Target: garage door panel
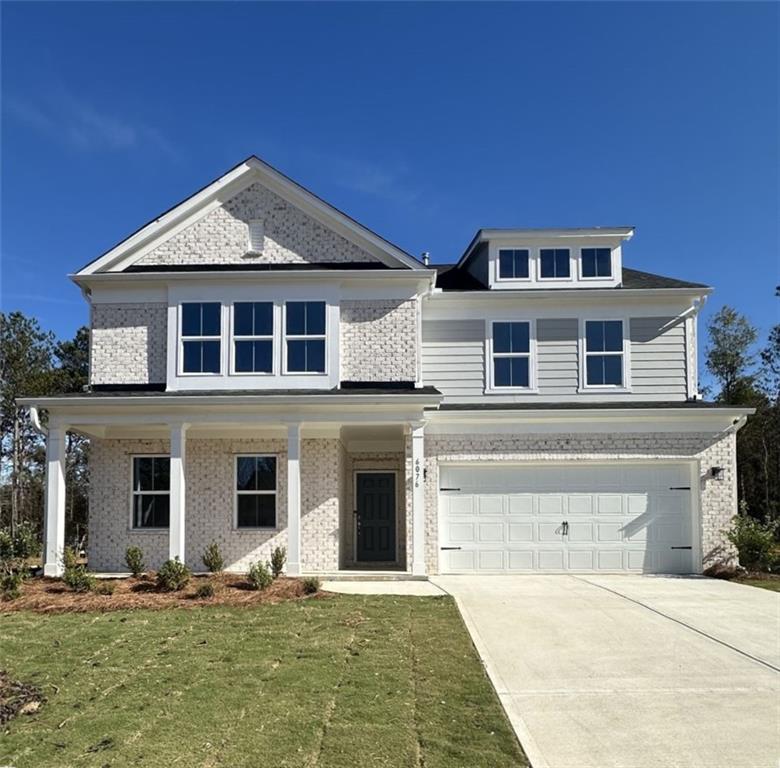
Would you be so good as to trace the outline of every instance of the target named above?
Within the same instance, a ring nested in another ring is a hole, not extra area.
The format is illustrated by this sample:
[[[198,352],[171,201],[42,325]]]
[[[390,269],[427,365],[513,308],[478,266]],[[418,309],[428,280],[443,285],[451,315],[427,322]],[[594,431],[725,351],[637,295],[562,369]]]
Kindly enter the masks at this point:
[[[475,534],[475,524],[467,522],[454,522],[448,524],[447,529],[449,541],[454,544],[462,544],[473,543],[476,541]]]
[[[504,497],[500,495],[484,495],[478,497],[477,505],[479,514],[482,515],[501,515],[504,511]]]
[[[460,516],[458,515],[468,516],[474,514],[475,510],[475,497],[470,495],[458,496],[448,496],[446,505],[450,516]]]
[[[562,520],[564,513],[564,497],[559,494],[544,494],[539,496],[538,503],[538,514],[541,516],[554,516]]]
[[[504,552],[500,550],[499,551],[481,550],[480,549],[478,557],[480,570],[504,570]]]
[[[598,494],[596,497],[595,513],[601,515],[621,515],[624,513],[623,504],[623,496],[618,494]]]
[[[538,542],[550,542],[559,543],[561,540],[561,525],[558,521],[554,523],[540,522],[538,524]]]
[[[611,522],[597,521],[596,528],[596,540],[600,543],[618,543],[623,541],[623,525],[618,522]]]
[[[522,523],[518,522],[510,522],[508,528],[508,539],[509,543],[517,543],[534,542],[534,523],[530,522],[526,522]]]
[[[568,515],[572,516],[579,515],[587,515],[589,516],[593,514],[593,497],[590,495],[571,494],[568,499]]]
[[[538,568],[542,570],[564,570],[565,566],[564,561],[566,553],[562,550],[543,550],[539,549],[537,560]]]
[[[597,570],[623,570],[625,566],[623,562],[623,550],[605,550],[603,549],[598,551],[597,556]]]
[[[462,550],[444,551],[444,557],[447,569],[451,572],[464,571],[474,571],[476,563],[476,551]]]
[[[530,515],[534,515],[533,495],[529,494],[517,495],[513,494],[508,496],[508,513],[513,516]]]
[[[507,553],[507,568],[512,571],[532,571],[534,568],[534,550],[509,550]]]
[[[569,550],[567,553],[568,557],[567,566],[568,570],[593,570],[595,558],[593,550]]]
[[[580,522],[570,522],[568,532],[568,540],[570,543],[585,542],[592,543],[594,540],[594,526],[592,523]]]
[[[478,541],[481,543],[503,543],[505,538],[504,522],[480,522],[478,526]]]

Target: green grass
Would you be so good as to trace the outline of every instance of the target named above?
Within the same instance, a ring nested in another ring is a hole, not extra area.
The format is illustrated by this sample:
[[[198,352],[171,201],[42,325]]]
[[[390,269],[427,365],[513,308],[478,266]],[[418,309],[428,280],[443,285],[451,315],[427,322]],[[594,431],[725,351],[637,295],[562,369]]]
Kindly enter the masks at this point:
[[[40,686],[48,700],[36,715],[16,717],[0,737],[0,764],[18,768],[131,766],[240,767],[376,768],[409,766],[415,768],[502,768],[527,764],[450,598],[344,596],[247,608],[212,608],[54,615],[23,613],[0,615],[0,664],[14,677]]]
[[[747,577],[745,578],[737,578],[734,580],[738,583],[774,591],[780,592],[780,579],[776,578],[751,578]]]

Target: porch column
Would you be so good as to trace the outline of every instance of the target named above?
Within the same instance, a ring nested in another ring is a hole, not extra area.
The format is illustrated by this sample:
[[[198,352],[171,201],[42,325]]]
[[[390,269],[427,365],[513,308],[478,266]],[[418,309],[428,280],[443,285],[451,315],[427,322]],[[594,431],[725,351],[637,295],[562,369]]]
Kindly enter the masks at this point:
[[[185,467],[186,433],[188,425],[183,423],[175,423],[170,425],[170,494],[169,545],[169,559],[177,558],[185,564],[185,518],[186,496]]]
[[[46,445],[46,479],[44,529],[44,550],[43,565],[44,575],[50,577],[60,577],[63,573],[63,558],[65,542],[65,471],[67,426],[50,424]]]
[[[301,504],[300,469],[300,424],[288,424],[287,464],[287,513],[288,537],[286,574],[290,576],[296,576],[301,574],[300,551],[300,526]]]
[[[410,425],[411,429],[412,513],[412,545],[412,575],[426,576],[425,551],[425,506],[424,483],[424,422],[417,422]]]

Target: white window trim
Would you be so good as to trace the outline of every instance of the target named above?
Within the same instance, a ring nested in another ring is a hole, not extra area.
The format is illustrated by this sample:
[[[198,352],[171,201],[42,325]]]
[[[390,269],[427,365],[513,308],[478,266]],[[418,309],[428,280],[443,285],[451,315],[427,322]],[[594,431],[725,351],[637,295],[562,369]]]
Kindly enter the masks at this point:
[[[282,327],[281,331],[282,343],[282,375],[289,376],[329,376],[329,352],[328,348],[329,322],[328,302],[323,299],[291,299],[284,302],[282,313]],[[296,303],[320,303],[324,304],[325,325],[323,334],[309,335],[287,334],[286,325],[286,318],[287,306],[289,302]],[[296,340],[313,341],[322,340],[324,344],[324,371],[289,371],[287,363],[287,342]]]
[[[142,534],[166,532],[170,530],[170,526],[164,527],[135,527],[134,502],[136,495],[165,495],[170,496],[170,487],[168,491],[136,491],[134,485],[134,469],[135,459],[140,458],[165,458],[170,460],[170,454],[164,453],[155,453],[153,454],[131,454],[129,466],[129,483],[130,487],[129,504],[129,521],[128,530],[133,533],[138,533]]]
[[[537,348],[536,331],[536,320],[527,318],[491,318],[486,321],[486,348],[485,352],[486,366],[486,384],[485,393],[511,393],[538,394]],[[527,323],[529,327],[529,353],[497,353],[502,357],[522,357],[527,356],[529,360],[529,387],[499,386],[495,385],[494,366],[493,335],[493,327],[494,323]]]
[[[596,393],[600,392],[619,393],[631,393],[630,362],[630,319],[626,317],[613,317],[586,317],[580,318],[579,329],[579,368],[580,382],[577,393]],[[586,349],[586,326],[587,322],[622,322],[623,352],[594,352],[588,353]],[[622,385],[592,385],[587,383],[587,373],[586,358],[588,354],[601,355],[615,355],[622,354]]]
[[[243,377],[250,376],[267,377],[278,376],[278,357],[277,350],[279,342],[278,337],[279,320],[281,313],[281,308],[279,302],[263,299],[255,301],[249,300],[245,301],[241,300],[230,302],[229,311],[228,341],[229,345],[229,375]],[[239,303],[266,303],[272,305],[272,332],[270,336],[252,336],[236,335],[234,331],[235,307]],[[270,372],[260,371],[236,371],[236,341],[268,341],[272,342],[272,367]]]
[[[609,246],[601,245],[588,245],[579,247],[577,260],[578,270],[578,280],[585,282],[589,282],[596,281],[601,282],[613,280],[616,272],[616,249]],[[596,276],[586,277],[583,273],[583,265],[582,254],[583,250],[598,249],[601,248],[608,248],[610,252],[610,274],[607,276]]]
[[[279,459],[278,454],[250,452],[234,454],[233,469],[233,530],[237,532],[254,531],[279,531],[279,497],[278,493]],[[275,490],[260,490],[242,491],[238,490],[238,460],[243,457],[260,458],[275,458]],[[240,495],[273,495],[275,499],[275,526],[238,526],[238,499]]]
[[[536,248],[536,255],[537,269],[536,273],[538,282],[545,283],[551,283],[574,282],[575,271],[572,264],[573,249],[569,246],[547,245],[543,245]],[[564,250],[568,251],[569,257],[569,275],[565,277],[543,277],[541,263],[541,250]]]
[[[180,301],[177,310],[177,329],[178,343],[177,354],[178,358],[177,365],[177,375],[183,377],[215,377],[222,376],[224,365],[224,353],[223,344],[225,313],[225,307],[222,302],[209,300]],[[182,331],[183,315],[183,305],[188,304],[207,304],[219,304],[220,308],[220,334],[216,336],[184,336]],[[219,371],[215,372],[184,371],[184,345],[185,341],[216,341],[220,343],[219,366]]]
[[[518,283],[529,283],[533,282],[533,277],[534,249],[529,246],[516,246],[498,245],[496,249],[495,262],[495,281],[507,284]],[[500,270],[500,257],[501,251],[516,251],[523,250],[528,253],[528,277],[501,277]]]

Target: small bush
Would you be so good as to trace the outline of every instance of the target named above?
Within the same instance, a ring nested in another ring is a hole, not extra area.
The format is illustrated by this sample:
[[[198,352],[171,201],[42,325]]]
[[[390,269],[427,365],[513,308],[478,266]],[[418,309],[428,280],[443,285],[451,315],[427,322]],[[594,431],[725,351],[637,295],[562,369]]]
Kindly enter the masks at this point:
[[[202,560],[206,568],[212,573],[218,573],[222,571],[224,567],[224,559],[216,541],[212,541],[206,548],[202,556]]]
[[[313,576],[309,576],[302,579],[302,584],[303,590],[305,594],[314,594],[318,592],[321,588],[321,580],[317,577]]]
[[[97,580],[93,588],[93,592],[98,595],[110,596],[114,594],[116,587],[116,582],[109,580]]]
[[[196,597],[202,599],[206,599],[214,597],[216,590],[215,586],[211,580],[205,581],[199,585],[196,591]]]
[[[131,546],[127,548],[125,555],[125,561],[133,577],[139,577],[146,569],[141,548],[136,546]]]
[[[249,582],[255,590],[265,590],[273,581],[273,577],[269,569],[268,565],[258,561],[251,566],[248,573]]]
[[[170,560],[168,560],[162,565],[157,573],[157,587],[164,591],[178,591],[184,588],[190,580],[191,572],[178,558]]]
[[[62,556],[62,562],[65,571],[71,570],[79,566],[78,555],[74,548],[70,547],[65,547]]]
[[[774,549],[777,524],[772,522],[762,522],[746,514],[740,514],[732,519],[732,527],[725,531],[725,535],[737,550],[740,565],[751,571],[770,569],[775,560]]]
[[[276,547],[272,552],[270,564],[273,577],[275,579],[279,577],[283,571],[286,560],[286,548],[282,547]]]
[[[5,601],[10,601],[19,598],[21,594],[21,585],[23,581],[23,575],[18,571],[13,571],[0,574],[0,598]]]
[[[62,580],[71,590],[78,593],[82,593],[94,590],[95,586],[95,578],[87,570],[85,566],[81,565],[75,565],[65,569]]]

